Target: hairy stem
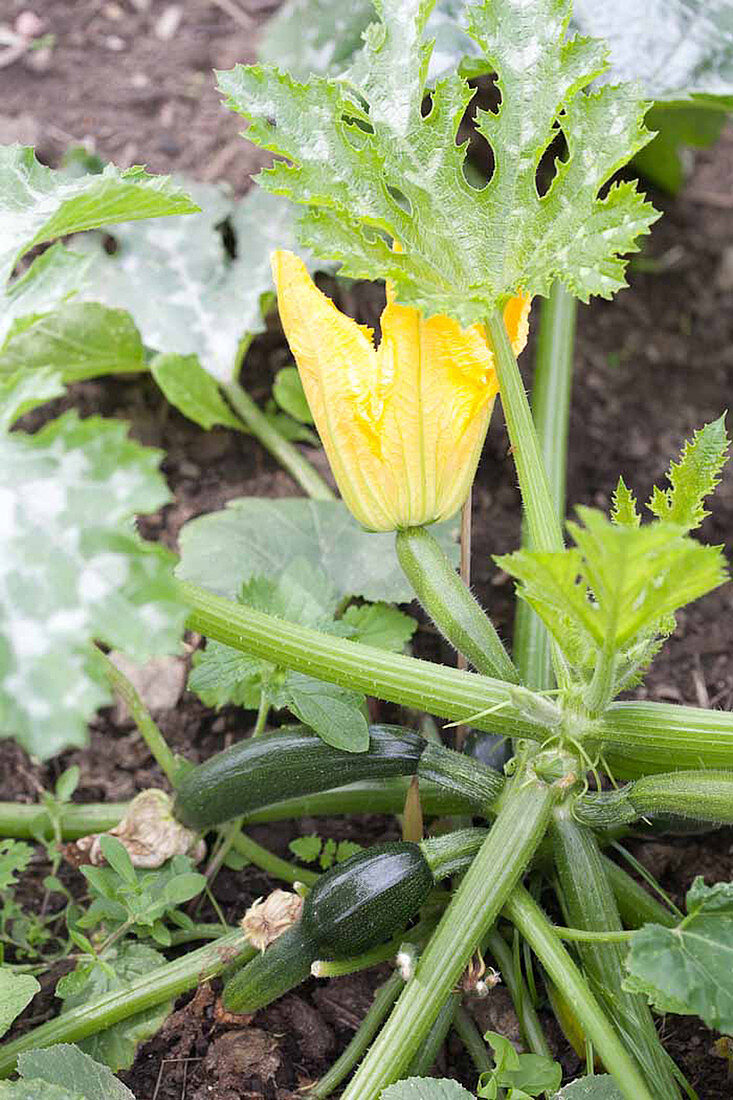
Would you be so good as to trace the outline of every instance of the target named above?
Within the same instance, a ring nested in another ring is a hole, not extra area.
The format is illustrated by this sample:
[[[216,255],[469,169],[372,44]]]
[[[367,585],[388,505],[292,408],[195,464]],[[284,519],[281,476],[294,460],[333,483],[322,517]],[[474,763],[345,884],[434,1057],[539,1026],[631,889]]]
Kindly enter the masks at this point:
[[[552,500],[560,523],[564,519],[568,429],[573,370],[573,358],[577,305],[576,299],[557,281],[552,285],[548,299],[541,304],[537,349],[532,396],[532,412]],[[514,656],[524,684],[536,690],[544,690],[554,687],[550,637],[542,622],[530,606],[523,601],[518,601],[515,622]],[[531,546],[526,529],[522,538],[523,545]]]
[[[503,903],[525,869],[544,834],[550,815],[554,796],[552,791],[532,773],[530,766],[518,770],[492,830],[470,866],[419,962],[414,977],[408,982],[390,1018],[344,1094],[343,1100],[375,1100],[387,1086],[402,1075],[460,977],[470,957],[487,933]]]
[[[420,602],[449,642],[474,665],[478,671],[501,680],[518,682],[518,674],[496,630],[448,559],[441,546],[431,533],[424,528],[415,527],[399,531],[396,537],[396,547],[400,563]]]
[[[192,611],[188,621],[191,628],[234,648],[263,657],[290,668],[391,701],[429,711],[442,717],[471,720],[471,725],[510,736],[537,738],[544,734],[544,726],[521,716],[517,701],[536,706],[538,697],[517,685],[382,650],[340,638],[272,616],[223,598],[185,582],[180,588]],[[475,714],[496,707],[489,718],[474,718]]]
[[[562,534],[555,503],[552,496],[539,442],[527,396],[501,313],[497,308],[488,318],[485,325],[493,347],[502,405],[515,461],[531,545],[538,550],[557,551],[563,548]]]

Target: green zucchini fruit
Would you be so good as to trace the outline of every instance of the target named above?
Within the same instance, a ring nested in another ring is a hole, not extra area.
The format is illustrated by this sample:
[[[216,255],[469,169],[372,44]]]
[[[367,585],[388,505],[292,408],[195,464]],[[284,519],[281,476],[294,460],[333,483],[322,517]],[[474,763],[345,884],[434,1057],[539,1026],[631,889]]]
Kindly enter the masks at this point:
[[[334,867],[330,872],[319,879],[307,895],[302,911],[301,922],[305,931],[317,946],[319,959],[342,959],[358,955],[388,939],[405,926],[425,901],[434,884],[433,874],[419,846],[408,842],[389,842],[360,852]]]
[[[434,884],[433,874],[420,846],[405,842],[389,842],[361,852],[333,868],[321,877],[305,898],[300,921],[285,932],[261,954],[247,964],[230,979],[223,990],[223,1004],[227,1010],[239,1013],[253,1013],[305,980],[315,959],[351,958],[387,940],[406,925],[424,903]]]
[[[482,814],[501,792],[505,780],[498,772],[401,727],[385,725],[370,726],[370,747],[365,753],[350,753],[330,746],[305,727],[291,727],[255,738],[245,739],[184,773],[178,784],[174,809],[175,816],[188,827],[203,830],[291,797],[312,794],[359,781],[416,775],[468,799]]]
[[[364,753],[350,753],[330,746],[305,727],[295,727],[239,742],[185,773],[177,788],[174,813],[184,825],[199,830],[214,826],[278,800],[320,791],[360,780],[415,774],[426,743],[419,735],[397,726],[377,726],[370,727],[370,749]]]
[[[311,965],[317,956],[315,946],[303,930],[300,922],[288,929],[269,945],[267,949],[237,971],[225,985],[222,996],[222,1002],[225,1009],[230,1012],[251,1014],[271,1003],[305,980],[310,974]]]

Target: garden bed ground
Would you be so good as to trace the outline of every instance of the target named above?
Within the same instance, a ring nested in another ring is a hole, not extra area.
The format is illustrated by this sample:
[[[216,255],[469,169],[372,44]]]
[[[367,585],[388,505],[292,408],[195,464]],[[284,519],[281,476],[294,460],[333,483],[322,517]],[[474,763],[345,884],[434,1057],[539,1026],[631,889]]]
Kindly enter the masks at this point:
[[[581,309],[570,445],[569,500],[605,506],[620,471],[644,500],[685,436],[728,406],[733,382],[733,134],[728,132],[714,151],[700,156],[684,197],[660,201],[666,212],[617,301]],[[99,153],[123,165],[145,162],[151,170],[181,172],[200,179],[226,179],[241,193],[260,155],[237,136],[240,121],[220,107],[210,70],[253,58],[257,30],[276,4],[252,0],[166,4],[155,1],[47,0],[32,7],[56,42],[39,69],[20,61],[0,71],[0,141],[35,143],[42,158],[55,163],[67,145],[90,139]],[[287,1100],[318,1075],[353,1033],[381,976],[372,973],[327,984],[312,982],[242,1027],[217,1022],[214,993],[204,987],[193,999],[184,997],[163,1031],[140,1049],[133,1070],[123,1076],[140,1100],[230,1100],[248,1096]],[[174,546],[181,523],[241,495],[294,496],[297,488],[254,442],[220,429],[205,434],[169,409],[152,383],[136,379],[84,383],[73,388],[73,400],[83,411],[125,418],[139,439],[166,449],[165,471],[176,500],[159,515],[145,521],[145,534]],[[93,724],[90,747],[38,768],[10,742],[0,742],[0,798],[31,801],[71,762],[82,767],[79,799],[119,801],[162,779],[132,727],[110,710]],[[680,615],[678,631],[658,659],[643,691],[645,697],[729,709],[733,706],[733,588],[726,586]],[[511,635],[512,589],[493,564],[490,555],[513,549],[519,539],[519,492],[499,415],[493,421],[474,496],[473,587],[505,637]],[[733,833],[725,830],[708,836],[634,841],[634,850],[678,902],[696,873],[711,882],[733,877]],[[714,1037],[695,1019],[668,1017],[663,1024],[667,1045],[704,1100],[722,1100],[733,1093],[727,1065],[713,1054]],[[200,759],[240,736],[251,716],[231,709],[213,717],[189,694],[159,719],[174,748]],[[275,323],[252,347],[243,380],[256,398],[266,397],[275,370],[287,359],[284,343]],[[216,893],[229,921],[273,884],[251,867],[237,875],[226,870],[217,878]],[[372,841],[396,834],[389,818],[317,822],[321,835]],[[703,534],[713,542],[730,542],[733,525],[733,474],[726,474]],[[255,837],[284,855],[291,836],[313,832],[317,823],[308,820],[254,830]],[[517,1023],[501,989],[478,1008],[486,1025],[511,1034]],[[355,289],[351,302],[361,318],[373,321],[378,307],[372,288]],[[434,634],[422,631],[416,645],[422,656],[451,661]],[[443,1070],[473,1083],[468,1068],[450,1045]],[[180,23],[170,39],[160,36],[171,9],[179,9]],[[557,1053],[571,1073],[579,1064],[558,1039]],[[12,0],[2,11],[10,21],[28,5]],[[53,1011],[52,997],[32,1012]]]

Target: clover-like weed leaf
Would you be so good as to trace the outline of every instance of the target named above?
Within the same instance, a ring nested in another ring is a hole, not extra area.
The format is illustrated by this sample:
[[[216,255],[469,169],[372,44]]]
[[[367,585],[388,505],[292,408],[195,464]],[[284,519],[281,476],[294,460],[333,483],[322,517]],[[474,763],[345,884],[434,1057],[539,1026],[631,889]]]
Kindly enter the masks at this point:
[[[491,71],[496,71],[502,102],[498,113],[477,110],[475,125],[491,146],[496,166],[486,187],[476,191],[463,173],[467,147],[455,141],[473,91],[462,77],[450,74],[431,89],[428,110],[423,114],[431,46],[423,38],[431,0],[385,0],[377,6],[382,20],[368,28],[357,81],[312,77],[304,84],[273,68],[241,65],[218,76],[229,105],[251,121],[247,137],[280,156],[258,179],[266,188],[307,206],[300,223],[301,239],[323,257],[340,262],[346,276],[392,279],[399,300],[428,314],[447,313],[467,324],[479,321],[519,290],[545,294],[556,277],[585,302],[591,294],[609,297],[624,284],[624,257],[657,216],[631,183],[613,184],[603,199],[598,194],[612,175],[650,138],[642,123],[645,108],[635,88],[607,86],[592,92],[583,91],[605,68],[604,47],[590,39],[564,37],[570,15],[570,0],[485,0],[468,8],[468,32]],[[539,162],[560,126],[567,144],[568,160],[556,162],[556,174],[546,194],[538,194],[536,175]]]
[[[84,744],[87,719],[110,698],[93,658],[89,643],[95,638],[138,659],[171,651],[177,646],[185,617],[171,569],[172,557],[165,549],[142,541],[130,523],[135,513],[154,511],[170,498],[158,468],[161,454],[127,439],[125,424],[92,417],[82,421],[71,411],[32,435],[15,432],[0,437],[0,729],[17,737],[26,749],[44,760],[66,746]]]

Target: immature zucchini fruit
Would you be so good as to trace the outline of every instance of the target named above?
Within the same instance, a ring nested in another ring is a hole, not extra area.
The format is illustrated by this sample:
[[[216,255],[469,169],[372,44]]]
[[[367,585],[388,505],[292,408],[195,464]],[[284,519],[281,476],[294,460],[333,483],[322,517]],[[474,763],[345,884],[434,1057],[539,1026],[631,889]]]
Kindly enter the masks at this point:
[[[186,773],[178,786],[174,809],[176,817],[190,828],[205,829],[272,803],[296,795],[309,794],[364,779],[415,774],[425,743],[424,739],[410,731],[388,726],[372,726],[370,730],[370,749],[364,753],[349,753],[330,746],[305,727],[291,728],[239,742]]]
[[[370,728],[370,747],[365,753],[350,753],[330,746],[305,727],[290,728],[237,743],[184,774],[178,786],[174,809],[177,818],[188,827],[202,830],[294,796],[312,794],[359,781],[417,774],[470,800],[480,813],[497,798],[503,786],[503,777],[490,768],[398,726],[375,725]]]
[[[314,960],[350,958],[382,943],[404,928],[426,900],[434,884],[433,873],[419,845],[403,842],[390,842],[358,853],[322,876],[305,898],[300,921],[230,979],[223,991],[224,1008],[239,1013],[253,1013],[305,979]]]

